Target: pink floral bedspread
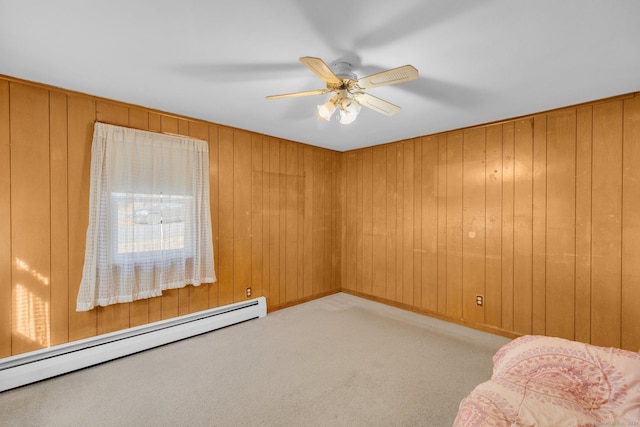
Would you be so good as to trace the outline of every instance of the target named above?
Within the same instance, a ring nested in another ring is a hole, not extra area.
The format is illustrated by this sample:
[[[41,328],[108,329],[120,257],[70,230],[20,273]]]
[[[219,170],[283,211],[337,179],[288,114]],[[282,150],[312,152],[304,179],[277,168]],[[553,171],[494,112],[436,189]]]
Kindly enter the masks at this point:
[[[640,353],[611,348],[600,347],[558,338],[539,336],[525,336],[514,340],[500,349],[493,357],[494,367],[491,379],[475,388],[461,403],[453,427],[490,426],[541,426],[545,427],[580,426],[640,426]]]

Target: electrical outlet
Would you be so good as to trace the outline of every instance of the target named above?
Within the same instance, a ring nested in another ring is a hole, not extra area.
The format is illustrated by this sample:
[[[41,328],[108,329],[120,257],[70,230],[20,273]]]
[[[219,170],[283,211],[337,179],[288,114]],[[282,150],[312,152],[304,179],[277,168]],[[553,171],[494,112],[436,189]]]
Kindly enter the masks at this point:
[[[252,292],[252,288],[251,287],[247,287],[246,290],[246,297],[250,297]]]
[[[479,306],[483,306],[484,299],[482,295],[476,295],[476,305]]]

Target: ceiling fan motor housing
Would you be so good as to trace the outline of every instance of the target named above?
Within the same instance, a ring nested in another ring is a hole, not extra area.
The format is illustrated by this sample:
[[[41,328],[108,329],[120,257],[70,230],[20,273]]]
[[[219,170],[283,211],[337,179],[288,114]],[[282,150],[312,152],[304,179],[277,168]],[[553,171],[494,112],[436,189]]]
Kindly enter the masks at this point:
[[[353,64],[346,62],[334,62],[330,64],[331,71],[332,70],[336,76],[340,78],[345,79],[357,80],[357,76],[351,70]]]

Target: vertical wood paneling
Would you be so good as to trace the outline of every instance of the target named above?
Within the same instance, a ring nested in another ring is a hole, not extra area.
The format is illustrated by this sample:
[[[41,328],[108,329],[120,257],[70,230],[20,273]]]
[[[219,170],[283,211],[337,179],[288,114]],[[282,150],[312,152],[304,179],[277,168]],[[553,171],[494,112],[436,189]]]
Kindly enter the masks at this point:
[[[502,269],[501,273],[502,285],[501,290],[502,328],[513,331],[514,304],[514,276],[514,182],[515,178],[514,157],[514,122],[503,124],[502,149],[503,156],[502,189],[502,233],[501,253]]]
[[[534,116],[533,159],[533,178],[532,243],[532,310],[533,314],[532,327],[532,333],[544,336],[546,328],[546,207],[547,189],[546,172],[547,152],[546,148],[547,140],[547,115]]]
[[[251,267],[251,188],[251,141],[251,135],[247,132],[235,130],[233,134],[233,225],[233,285],[232,302],[240,301],[246,298],[246,288],[250,287],[252,274]]]
[[[437,306],[437,311],[442,314],[447,314],[447,232],[448,228],[447,219],[447,168],[448,164],[447,151],[447,135],[441,135],[438,139],[438,183],[437,196],[438,204],[437,221],[438,225],[437,246],[437,295],[438,299]]]
[[[97,329],[97,315],[96,310],[81,312],[75,311],[79,286],[82,278],[89,213],[89,194],[91,154],[91,147],[93,132],[93,125],[96,119],[96,110],[95,101],[85,97],[70,95],[68,100],[68,180],[69,248],[69,340],[73,341],[96,335]]]
[[[438,233],[438,201],[437,197],[438,185],[438,137],[426,137],[422,138],[421,163],[420,167],[422,175],[421,196],[421,239],[422,245],[421,282],[421,308],[437,313],[438,297],[438,279],[437,275],[438,263],[438,254],[437,241]]]
[[[336,238],[336,281],[335,285],[337,289],[343,289],[346,285],[346,228],[347,215],[346,206],[346,156],[341,153],[334,153],[334,157],[336,164],[336,179],[337,183],[336,196],[336,221],[334,234]],[[305,218],[309,211],[306,207],[306,189],[305,192]],[[302,265],[305,270],[305,276],[308,269],[304,267],[308,264],[305,260]],[[306,238],[304,243],[306,244]]]
[[[363,209],[363,154],[361,150],[357,152],[356,169],[356,198],[357,202],[356,207],[356,277],[355,288],[357,292],[362,292],[363,272],[363,253],[364,247],[363,236],[364,232]]]
[[[485,323],[495,327],[502,327],[502,205],[503,157],[502,143],[503,131],[502,125],[487,126],[486,133],[486,176],[485,193],[486,197],[485,204],[485,289]]]
[[[161,117],[159,113],[151,112],[149,112],[148,116],[149,126],[149,130],[152,131],[156,132],[160,132],[162,124],[161,123]]]
[[[420,306],[422,302],[422,262],[424,251],[422,243],[422,167],[422,145],[420,137],[413,140],[414,148],[414,187],[413,220],[414,225],[413,234],[413,281],[412,304],[416,306]]]
[[[638,301],[640,301],[640,263],[638,259],[640,252],[640,240],[636,237],[640,235],[640,199],[637,195],[640,195],[640,96],[624,100],[623,133],[624,144],[623,149],[623,197],[622,216],[623,220],[622,239],[622,250],[621,325],[621,348],[633,351],[640,351],[640,310],[638,310]]]
[[[150,130],[149,123],[149,117],[150,113],[143,109],[131,107],[128,110],[129,119],[128,117],[129,126],[137,129],[144,130]]]
[[[129,126],[129,110],[126,106],[105,101],[96,101],[96,121],[102,122],[120,126]]]
[[[0,240],[0,357],[7,357],[11,355],[12,305],[12,284],[11,237],[11,152],[10,145],[9,82],[0,79],[0,236],[4,236]]]
[[[324,293],[341,289],[336,287],[337,283],[334,272],[336,267],[336,256],[340,255],[336,247],[335,233],[334,232],[336,225],[336,203],[335,199],[336,195],[337,177],[336,178],[337,166],[335,153],[329,150],[322,149],[324,157],[324,169],[327,185],[322,189],[324,190],[322,194],[324,206],[325,220],[325,228],[324,233],[325,237],[324,264],[330,267],[325,269],[325,282]]]
[[[575,248],[576,256],[575,335],[575,339],[589,343],[591,334],[591,240],[592,223],[591,219],[592,199],[592,106],[577,109],[576,136],[576,241]]]
[[[262,138],[262,151],[263,181],[263,204],[262,227],[263,242],[262,243],[262,291],[261,295],[267,299],[267,303],[270,299],[270,253],[271,249],[270,244],[270,222],[271,218],[270,211],[270,139],[266,136]]]
[[[363,233],[362,264],[363,271],[361,292],[368,294],[372,293],[373,245],[373,172],[373,152],[371,148],[362,150],[362,163],[363,167],[362,182]]]
[[[387,169],[387,158],[386,154],[387,150],[385,146],[373,147],[372,188],[372,287],[371,294],[378,297],[386,297],[387,264],[387,252],[386,248],[387,232]]]
[[[463,221],[462,214],[463,206],[462,202],[463,196],[463,132],[453,132],[447,136],[447,171],[446,186],[447,196],[446,200],[447,232],[446,245],[447,243],[446,259],[447,307],[446,311],[448,315],[457,318],[462,318],[462,237]]]
[[[297,232],[297,238],[295,243],[297,246],[297,264],[296,268],[297,272],[296,283],[295,285],[297,289],[296,298],[304,298],[304,292],[304,226],[305,200],[304,193],[305,189],[304,156],[304,146],[294,145],[298,148],[294,151],[297,157],[297,169],[295,172],[297,177],[295,186],[296,190],[295,201]],[[335,228],[331,228],[332,238],[335,233]],[[336,272],[336,269],[330,269],[330,272]],[[337,169],[332,169],[336,171],[333,175],[337,175]]]
[[[217,273],[218,285],[218,301],[221,306],[233,302],[234,284],[234,191],[234,130],[226,128],[220,128],[218,137],[219,147],[219,220],[219,269]]]
[[[49,135],[49,93],[44,89],[11,82],[10,86],[11,186],[11,219],[12,277],[12,352],[16,354],[48,347],[51,339],[50,308],[51,257],[50,248],[50,174],[49,160],[50,156]]]
[[[327,245],[325,229],[328,214],[325,204],[324,196],[329,190],[331,181],[325,170],[326,160],[324,151],[313,147],[313,163],[312,172],[313,178],[311,202],[314,207],[312,221],[311,248],[313,255],[313,260],[310,266],[312,270],[312,293],[322,293],[326,287],[328,275],[324,267],[327,258],[325,252]]]
[[[286,265],[285,276],[285,297],[287,301],[293,301],[299,298],[298,291],[298,270],[299,266],[298,251],[299,228],[298,195],[300,191],[298,188],[302,183],[301,178],[298,174],[298,165],[299,161],[298,148],[294,143],[288,142],[285,144],[286,152],[286,187],[285,210],[286,228],[285,233],[286,237],[285,254]]]
[[[279,184],[280,215],[279,216],[279,255],[280,253],[279,262],[279,292],[281,302],[286,302],[286,243],[287,222],[286,209],[286,196],[287,192],[286,183],[286,163],[287,159],[286,146],[286,141],[280,141],[279,146],[279,169],[277,173]]]
[[[547,136],[547,223],[546,270],[546,334],[573,340],[575,328],[574,320],[575,302],[575,182],[576,112],[574,108],[548,115]]]
[[[476,295],[485,295],[485,256],[486,242],[485,233],[486,215],[485,198],[486,189],[485,174],[485,151],[486,137],[484,128],[465,130],[463,141],[463,191],[462,272],[463,285],[462,292],[462,312],[465,319],[481,323],[485,321],[484,306],[476,305]]]
[[[405,247],[404,246],[404,196],[404,150],[402,144],[398,144],[396,155],[396,175],[397,179],[396,184],[397,191],[396,210],[397,215],[396,220],[397,225],[396,230],[396,254],[395,267],[396,277],[394,281],[395,289],[395,301],[399,302],[403,302],[403,290],[404,283],[403,279]]]
[[[264,158],[263,149],[263,137],[259,135],[252,135],[251,140],[251,146],[252,184],[251,189],[252,193],[251,208],[251,282],[252,292],[256,295],[262,295],[263,289],[263,277],[264,273],[263,254],[263,220],[264,207],[263,203],[265,191],[264,182],[264,171],[263,162]]]
[[[532,262],[533,212],[532,208],[533,192],[533,118],[516,121],[515,126],[514,157],[514,260],[514,331],[523,334],[530,334],[532,329]]]
[[[319,162],[320,168],[318,175],[319,181],[323,184],[318,188],[319,193],[316,204],[318,213],[321,217],[320,227],[321,231],[321,246],[319,252],[319,257],[323,260],[322,265],[327,266],[332,265],[331,231],[330,231],[332,216],[330,199],[333,194],[332,190],[333,186],[333,180],[330,172],[331,158],[329,151],[325,150],[318,150],[318,154],[321,159]],[[331,289],[333,275],[330,268],[325,267],[320,270],[319,275],[322,284],[320,288],[320,292],[325,292]]]
[[[386,211],[386,294],[380,295],[377,283],[378,262],[374,259],[371,271],[375,285],[369,294],[363,285],[354,290],[429,311],[433,310],[454,318],[462,317],[481,324],[520,334],[548,334],[594,342],[593,328],[627,330],[628,342],[635,342],[634,322],[621,320],[624,316],[635,320],[635,312],[630,308],[623,314],[622,291],[636,296],[633,268],[621,261],[614,249],[622,247],[622,236],[634,235],[634,222],[621,213],[621,201],[635,207],[626,197],[607,199],[603,194],[626,194],[625,182],[633,189],[636,167],[626,167],[622,176],[622,146],[633,158],[634,124],[621,136],[623,123],[634,123],[635,105],[631,98],[624,101],[629,110],[623,122],[623,110],[608,111],[606,105],[622,105],[620,101],[564,109],[489,126],[425,137],[411,148],[411,140],[386,145],[386,168],[381,168],[381,148],[373,147],[373,169],[385,172],[372,178],[373,239],[378,232],[381,212]],[[355,268],[361,283],[369,272],[360,241],[367,237],[368,164],[367,149],[345,154],[346,224],[355,223],[354,239],[346,238],[345,270],[348,276],[350,267],[348,244],[357,246]],[[599,109],[601,115],[600,170],[592,170],[594,144],[599,140],[592,132],[591,108]],[[592,288],[596,261],[603,267],[609,264],[608,273],[601,273],[600,298]],[[476,312],[475,294],[485,294],[485,307]],[[600,260],[605,252],[613,262],[597,261],[592,247],[600,247]],[[428,279],[430,246],[433,250],[433,277]],[[349,207],[349,182],[358,201]],[[375,191],[386,180],[386,197],[379,196]],[[629,238],[625,243],[630,248],[624,253],[632,254],[637,250]],[[593,225],[592,212],[599,213],[602,223]],[[475,151],[474,139],[483,140],[484,148]],[[591,236],[592,230],[599,230],[600,242]],[[430,157],[434,159],[433,172],[427,162]],[[478,217],[484,230],[478,234]],[[430,153],[427,140],[435,147]]]
[[[593,109],[593,134],[592,237],[592,315],[591,342],[597,345],[619,347],[621,339],[621,290],[622,210],[622,137],[622,100],[595,105]]]
[[[356,291],[357,275],[357,215],[355,214],[357,211],[357,152],[350,152],[345,154],[346,160],[346,172],[345,170],[346,180],[345,201],[347,216],[345,223],[346,247],[344,252],[346,277],[345,278],[344,288],[352,291]]]
[[[331,240],[331,245],[328,254],[328,262],[333,267],[328,272],[331,279],[330,286],[330,291],[340,291],[342,287],[342,273],[341,262],[343,254],[341,233],[343,218],[343,207],[341,200],[344,188],[342,180],[344,167],[341,160],[342,156],[341,154],[327,150],[325,150],[330,158],[330,166],[332,186],[329,194],[326,199],[330,201],[331,217],[328,233]]]
[[[419,189],[421,196],[420,215],[417,219],[421,220],[421,235],[420,239],[422,247],[420,271],[420,283],[421,287],[420,300],[420,307],[426,310],[436,312],[438,308],[438,138],[426,137],[421,140],[421,148],[420,165],[422,184]]]
[[[625,308],[623,293],[636,297],[636,273],[627,258],[638,252],[631,239],[623,240],[625,236],[635,234],[635,220],[628,219],[637,208],[626,194],[633,191],[637,166],[625,167],[623,173],[622,149],[629,152],[629,162],[634,162],[635,124],[622,128],[636,119],[635,95],[624,100],[625,110],[610,111],[612,105],[623,105],[621,100],[553,111],[498,124],[421,138],[419,148],[403,141],[386,145],[386,168],[381,168],[377,146],[373,148],[373,169],[385,172],[372,178],[373,238],[379,228],[381,211],[386,210],[386,268],[387,290],[383,298],[454,318],[462,318],[518,334],[547,334],[595,342],[594,328],[623,331],[621,341],[609,340],[614,346],[636,345],[635,312],[630,305]],[[346,238],[344,259],[347,276],[352,264],[361,281],[368,276],[368,263],[363,261],[362,241],[367,235],[368,186],[366,149],[345,153],[346,223],[356,224],[353,239]],[[591,108],[600,112],[600,135],[592,130]],[[372,269],[374,287],[370,294],[378,298],[377,263],[374,258]],[[475,293],[485,295],[485,308],[475,312]],[[428,254],[433,247],[433,277],[429,279]],[[357,248],[355,264],[349,261],[349,243]],[[376,190],[386,178],[386,197],[380,197]],[[600,274],[599,291],[593,288],[594,274]],[[474,139],[483,140],[484,147],[475,152]],[[349,190],[358,201],[349,206]],[[427,162],[430,156],[434,159],[433,172]],[[596,162],[596,142],[602,152]],[[600,224],[591,219],[594,214],[600,215]],[[628,246],[624,255],[619,255],[623,244]],[[354,289],[369,294],[363,285]],[[593,162],[600,163],[600,169],[591,166]],[[435,147],[430,153],[427,140]],[[429,221],[429,208],[434,217]]]
[[[217,281],[209,287],[209,308],[211,308],[219,306],[219,278],[220,264],[219,243],[220,239],[219,228],[219,219],[220,205],[219,196],[220,192],[219,181],[219,130],[218,126],[208,125],[209,143],[209,158],[210,196],[210,204],[212,211],[211,219],[212,223],[212,232],[214,255],[214,265]]]
[[[69,234],[68,211],[68,193],[67,172],[68,168],[67,149],[67,100],[66,95],[56,92],[50,92],[49,102],[50,154],[51,222],[51,300],[50,304],[51,322],[51,346],[69,342],[69,321],[68,317],[69,307]]]
[[[181,118],[179,118],[178,121],[178,130],[177,134],[185,136],[188,136],[189,134],[190,120]]]
[[[279,189],[280,183],[280,157],[279,140],[270,137],[269,146],[269,214],[270,218],[269,223],[269,286],[268,303],[275,305],[280,304],[280,221],[279,217],[280,197],[280,193]]]
[[[312,295],[317,277],[313,274],[314,258],[315,256],[313,242],[315,218],[314,202],[315,202],[314,194],[315,182],[317,178],[314,174],[314,149],[310,147],[304,147],[304,174],[305,178],[304,209],[304,297]],[[347,241],[350,246],[346,248],[347,256],[353,257],[355,253],[353,246],[355,246],[355,217],[351,216],[346,224],[346,233],[348,237]],[[347,209],[351,208],[355,209],[356,198],[352,193],[355,189],[355,180],[346,183],[345,193]],[[352,265],[347,263],[350,268],[346,270],[345,286],[351,287],[349,288],[355,291],[355,269]],[[349,169],[351,173],[355,173],[356,167]]]
[[[397,207],[398,200],[397,177],[397,144],[386,145],[386,197],[387,233],[386,244],[387,248],[386,255],[386,283],[385,290],[386,298],[390,300],[396,300],[396,291],[397,269],[396,263],[397,257]],[[347,169],[347,174],[349,173],[349,169]]]
[[[403,243],[402,260],[402,302],[409,305],[413,305],[414,259],[414,196],[415,176],[414,169],[415,165],[414,160],[414,148],[415,144],[413,140],[402,142],[403,152],[403,217],[402,226],[403,230],[402,235]]]
[[[333,186],[333,178],[329,172],[331,165],[331,157],[328,150],[319,149],[318,152],[320,168],[319,174],[319,178],[322,183],[319,189],[318,202],[316,205],[320,207],[319,211],[320,217],[320,243],[321,241],[320,258],[322,261],[322,265],[327,266],[332,264],[331,259],[332,257],[331,250],[332,237],[329,231],[331,226],[332,216],[331,198]],[[325,268],[320,269],[320,275],[321,281],[320,292],[327,292],[331,287],[332,279],[333,275],[330,268]]]

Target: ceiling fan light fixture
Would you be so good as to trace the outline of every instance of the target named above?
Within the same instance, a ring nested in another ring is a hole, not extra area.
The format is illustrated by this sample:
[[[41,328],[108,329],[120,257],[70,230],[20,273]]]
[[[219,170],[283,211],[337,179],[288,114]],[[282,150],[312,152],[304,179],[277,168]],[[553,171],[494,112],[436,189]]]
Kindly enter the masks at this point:
[[[335,95],[323,104],[317,105],[318,119],[330,120],[339,105],[341,114],[336,119],[342,124],[352,123],[357,118],[362,105],[379,113],[389,116],[393,116],[400,110],[398,106],[364,92],[362,90],[410,81],[418,79],[418,70],[410,65],[403,66],[373,74],[359,79],[356,74],[351,71],[352,64],[345,62],[333,62],[330,67],[322,59],[314,57],[301,57],[300,61],[325,82],[327,88],[277,95],[269,95],[266,99],[276,99],[325,94],[333,91]]]
[[[346,98],[341,102],[340,117],[339,122],[342,124],[349,124],[355,121],[361,109],[361,105],[356,101],[350,98]]]
[[[323,104],[317,106],[318,113],[318,117],[325,120],[329,121],[332,115],[337,107],[336,105],[337,99],[336,97],[332,97]]]

